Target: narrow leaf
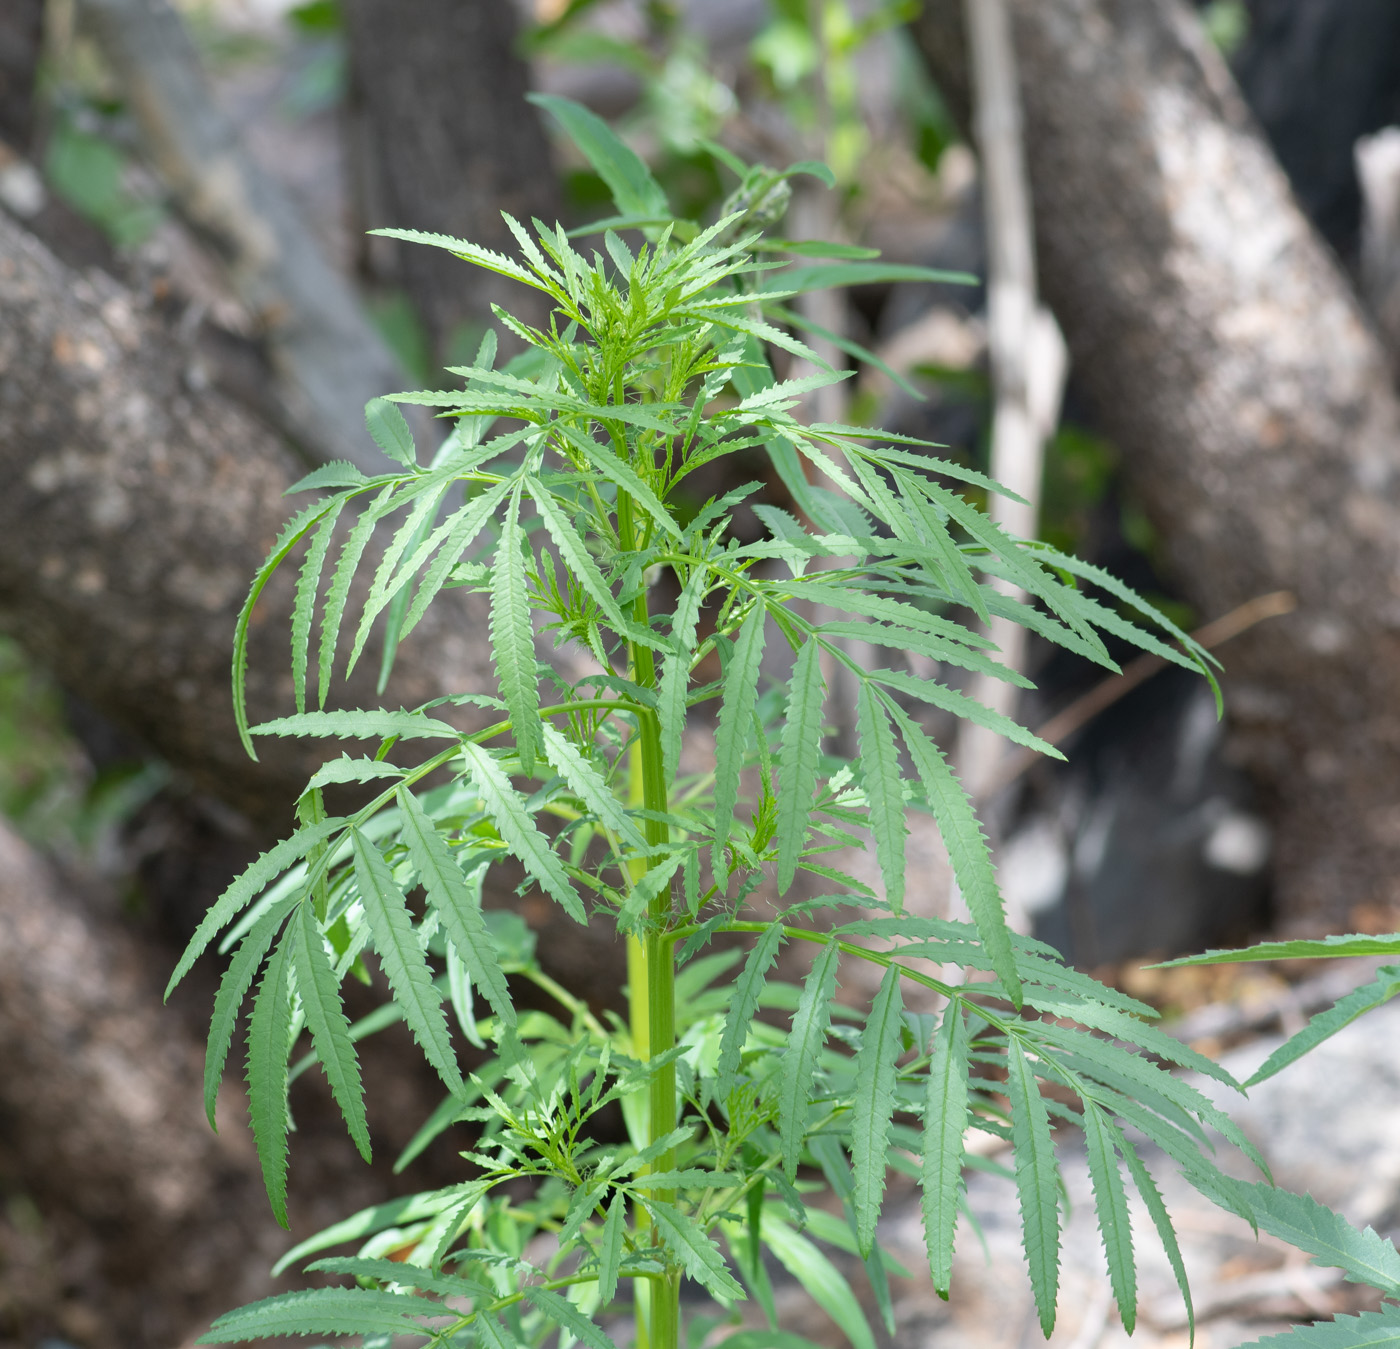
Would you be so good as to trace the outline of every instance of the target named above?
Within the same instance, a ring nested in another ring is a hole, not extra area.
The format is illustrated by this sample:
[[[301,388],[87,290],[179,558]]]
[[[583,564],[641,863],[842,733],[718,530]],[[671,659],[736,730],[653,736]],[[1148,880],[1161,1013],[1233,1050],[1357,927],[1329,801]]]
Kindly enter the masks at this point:
[[[955,1231],[963,1185],[962,1172],[968,1116],[968,1037],[961,1006],[951,1001],[945,1012],[928,1071],[920,1179],[925,1237],[934,1288],[946,1301],[950,1291]]]
[[[524,537],[519,524],[520,490],[518,484],[510,496],[492,570],[490,632],[501,695],[509,709],[515,742],[525,775],[532,775],[539,750],[538,677],[522,546]]]
[[[747,1296],[742,1287],[728,1271],[725,1260],[716,1244],[692,1219],[670,1204],[644,1198],[643,1203],[654,1222],[657,1233],[666,1249],[682,1264],[688,1274],[715,1296],[726,1301],[745,1300]]]
[[[391,711],[338,709],[329,711],[314,711],[276,718],[252,727],[252,733],[285,736],[306,736],[343,739],[353,738],[366,739],[406,739],[423,738],[458,739],[462,733],[449,724],[419,712],[400,709]]]
[[[476,744],[464,743],[463,756],[486,809],[508,847],[545,891],[576,921],[586,923],[585,913],[559,858],[548,840],[531,819],[524,800],[516,791],[494,757]]]
[[[780,1262],[836,1324],[854,1349],[876,1349],[874,1338],[862,1309],[849,1283],[837,1268],[810,1240],[766,1212],[763,1221],[762,1238]]]
[[[318,591],[335,526],[344,504],[343,498],[335,503],[322,520],[313,537],[298,577],[291,628],[292,673],[297,712],[306,711],[305,689],[309,654],[310,635]]]
[[[1200,965],[1307,958],[1340,957],[1372,955],[1400,955],[1400,935],[1376,936],[1353,934],[1345,934],[1316,939],[1302,939],[1278,942],[1263,942],[1247,948],[1231,950],[1210,950],[1205,953],[1164,962],[1148,968],[1169,968],[1182,965]]]
[[[1136,1273],[1127,1197],[1113,1141],[1116,1128],[1093,1101],[1085,1100],[1083,1114],[1088,1163],[1101,1236],[1111,1283],[1124,1328],[1131,1335],[1135,1326],[1136,1306]]]
[[[591,1318],[587,1317],[572,1303],[557,1293],[536,1285],[529,1285],[524,1290],[526,1299],[535,1306],[564,1331],[592,1349],[616,1349],[612,1341]]]
[[[1007,1044],[1007,1093],[1011,1104],[1013,1141],[1016,1161],[1016,1178],[1023,1224],[1023,1243],[1042,1330],[1048,1339],[1054,1325],[1058,1286],[1059,1242],[1059,1219],[1057,1169],[1048,1113],[1032,1068],[1017,1038]]]
[[[450,1039],[445,1011],[414,929],[405,898],[379,848],[357,829],[352,831],[355,876],[377,954],[404,1019],[426,1057],[451,1092],[461,1093],[462,1081]]]
[[[821,673],[819,643],[808,640],[799,651],[791,677],[779,759],[779,790],[775,833],[778,845],[777,874],[778,895],[784,895],[793,882],[806,840],[811,808],[816,793],[817,773],[820,756],[826,686]]]
[[[396,487],[391,484],[383,489],[370,505],[364,508],[343,544],[324,603],[318,652],[318,706],[324,708],[328,694],[340,630],[351,586],[360,561],[377,524],[389,502]]]
[[[772,923],[764,931],[748,956],[743,970],[735,986],[721,1038],[716,1073],[717,1077],[716,1094],[719,1100],[727,1101],[735,1086],[743,1049],[756,1013],[768,970],[774,963],[783,935],[782,924]]]
[[[1244,1085],[1249,1087],[1268,1079],[1355,1020],[1360,1016],[1400,994],[1400,966],[1382,966],[1377,972],[1379,978],[1354,990],[1326,1009],[1312,1017],[1304,1028],[1271,1053]]]
[[[712,866],[721,889],[727,885],[728,869],[724,851],[732,828],[734,811],[738,801],[745,749],[751,734],[758,679],[765,639],[766,607],[761,600],[756,602],[741,627],[725,679],[725,690],[718,720],[714,796],[714,832],[712,846]]]
[[[1149,1171],[1130,1145],[1121,1147],[1121,1154],[1148,1211],[1168,1259],[1186,1308],[1190,1337],[1193,1342],[1195,1328],[1194,1309],[1186,1270],[1170,1215]]]
[[[256,1148],[273,1214],[281,1226],[288,1227],[286,1204],[287,1136],[290,1124],[287,1102],[288,1058],[292,1011],[287,984],[290,964],[289,941],[284,939],[268,962],[249,1022],[247,1071],[250,1111]]]
[[[924,789],[926,801],[938,825],[957,881],[998,978],[1017,1009],[1022,1003],[1022,989],[988,846],[972,803],[939,748],[892,700],[888,705],[896,721]]]
[[[600,1306],[607,1307],[612,1301],[616,1293],[619,1267],[622,1255],[627,1203],[625,1195],[618,1192],[609,1208],[599,1243],[597,1287]]]
[[[893,964],[886,969],[865,1026],[856,1063],[854,1102],[851,1124],[851,1146],[857,1238],[861,1256],[868,1257],[874,1249],[875,1230],[885,1190],[887,1142],[895,1105],[896,1061],[902,1051],[902,1002],[899,967]]]
[[[254,608],[269,580],[297,543],[331,510],[338,511],[343,503],[328,498],[306,508],[285,525],[255,577],[236,622],[232,668],[232,691],[236,724],[244,750],[255,761],[257,756],[247,729],[246,700],[246,677],[248,632]]]
[[[472,981],[490,1003],[505,1026],[515,1025],[516,1015],[504,974],[501,970],[491,933],[483,918],[477,897],[472,893],[448,845],[424,811],[416,796],[406,787],[399,788],[397,798],[403,818],[402,836],[431,906],[439,914],[445,930]]]
[[[598,820],[632,849],[643,853],[647,846],[645,839],[594,765],[588,761],[573,742],[546,723],[541,727],[545,753],[549,761]]]
[[[658,693],[658,711],[661,733],[664,771],[668,782],[674,781],[677,773],[685,726],[691,662],[694,651],[699,610],[706,587],[708,574],[705,566],[696,566],[690,573],[676,606],[671,629],[674,650],[665,657]]]
[[[857,721],[863,781],[869,805],[869,822],[883,879],[886,899],[896,914],[902,912],[905,880],[905,811],[902,776],[893,731],[879,695],[866,680],[861,680],[857,697]]]
[[[382,1335],[429,1334],[408,1317],[441,1314],[439,1305],[407,1294],[364,1289],[325,1288],[277,1295],[221,1316],[196,1344],[220,1344],[291,1335]]]
[[[1238,1349],[1400,1349],[1400,1309],[1385,1306],[1380,1312],[1363,1312],[1357,1315],[1338,1315],[1332,1320],[1300,1325],[1287,1332],[1244,1343]]]
[[[778,1119],[784,1170],[789,1179],[794,1178],[804,1143],[811,1102],[816,1086],[818,1062],[830,1016],[839,955],[839,943],[834,938],[825,944],[815,961],[805,983],[793,1021],[781,1067]]]
[[[320,1063],[358,1151],[367,1163],[372,1158],[357,1057],[350,1036],[350,1028],[341,1003],[337,978],[329,960],[311,902],[302,901],[291,925],[292,952],[303,1010]]]
[[[1316,1264],[1339,1268],[1350,1282],[1369,1285],[1394,1298],[1400,1297],[1400,1253],[1393,1242],[1377,1234],[1370,1226],[1359,1230],[1343,1217],[1307,1195],[1300,1195],[1263,1183],[1253,1183],[1243,1187],[1250,1213],[1261,1228],[1310,1254]]]
[[[408,242],[444,248],[466,261],[521,282],[538,290],[555,293],[555,288],[506,256],[472,243],[440,234],[397,228],[382,228],[368,231],[371,235],[393,238]],[[397,402],[415,401],[398,394],[393,400]]]
[[[552,115],[606,184],[620,214],[652,218],[669,216],[670,212],[665,194],[644,163],[601,118],[576,102],[556,95],[531,93],[528,99]]]

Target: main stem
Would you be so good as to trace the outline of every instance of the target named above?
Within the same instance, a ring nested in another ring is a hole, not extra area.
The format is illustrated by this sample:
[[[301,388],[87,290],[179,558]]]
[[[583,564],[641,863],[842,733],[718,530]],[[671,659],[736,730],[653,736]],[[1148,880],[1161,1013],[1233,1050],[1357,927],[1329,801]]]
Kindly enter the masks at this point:
[[[666,1054],[675,1044],[674,946],[668,937],[674,918],[668,890],[653,899],[644,937],[628,936],[631,1034],[638,1057],[650,1059]],[[643,822],[647,844],[661,848],[669,842],[669,829],[663,818],[669,806],[658,718],[650,709],[637,712],[638,734],[631,751],[632,798],[652,815]],[[680,1271],[668,1266],[665,1273],[651,1277],[646,1286],[647,1296],[637,1300],[637,1349],[678,1349],[680,1326]],[[648,1102],[648,1143],[669,1135],[677,1126],[675,1063],[669,1062],[651,1072]],[[645,689],[656,687],[654,654],[649,648],[633,643],[628,646],[632,680]],[[619,536],[624,550],[635,546],[631,499],[620,493],[618,507]],[[632,618],[642,628],[649,622],[645,592],[636,599]],[[649,1166],[652,1173],[675,1169],[674,1151],[668,1150]],[[674,1191],[653,1189],[648,1196],[659,1202],[674,1202]],[[633,862],[633,881],[648,869],[645,858]]]

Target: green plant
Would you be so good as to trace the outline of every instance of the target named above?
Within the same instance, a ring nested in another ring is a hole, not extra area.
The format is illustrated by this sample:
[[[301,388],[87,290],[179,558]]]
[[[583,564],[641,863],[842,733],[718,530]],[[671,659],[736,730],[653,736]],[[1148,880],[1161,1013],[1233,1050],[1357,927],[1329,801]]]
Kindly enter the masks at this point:
[[[645,166],[590,113],[558,99],[544,100],[612,189],[619,212],[588,256],[560,229],[516,224],[522,262],[458,240],[390,230],[546,293],[556,312],[547,332],[496,311],[528,352],[498,371],[491,337],[453,390],[396,395],[458,420],[427,467],[392,401],[371,403],[368,425],[402,470],[369,479],[344,464],[317,469],[295,489],[327,491],[288,524],[253,585],[236,640],[234,695],[244,735],[303,735],[379,741],[374,755],[330,759],[308,782],[294,834],[258,859],[212,907],[174,973],[173,986],[219,932],[232,955],[215,1000],[205,1083],[210,1114],[241,1009],[261,971],[248,1022],[248,1083],[255,1136],[274,1213],[285,1223],[289,1073],[318,1060],[361,1152],[370,1148],[354,1041],[393,1017],[404,1019],[448,1092],[405,1155],[464,1120],[479,1132],[459,1184],[361,1212],[290,1251],[283,1264],[351,1242],[358,1250],[311,1266],[353,1277],[356,1286],[289,1293],[223,1316],[206,1343],[284,1334],[416,1335],[438,1344],[610,1343],[604,1327],[619,1306],[635,1315],[638,1346],[676,1349],[682,1280],[693,1279],[724,1309],[752,1296],[770,1329],[744,1332],[749,1349],[798,1343],[778,1330],[763,1252],[791,1270],[858,1349],[874,1346],[858,1299],[821,1244],[855,1253],[887,1325],[892,1304],[876,1231],[889,1167],[919,1180],[933,1283],[946,1296],[961,1187],[969,1123],[1011,1140],[1031,1281],[1045,1330],[1055,1317],[1061,1199],[1053,1127],[1083,1126],[1112,1285],[1126,1326],[1134,1323],[1135,1275],[1122,1163],[1146,1204],[1190,1303],[1171,1222],[1124,1126],[1142,1130],[1208,1194],[1243,1212],[1243,1190],[1202,1153],[1207,1124],[1255,1156],[1231,1121],[1158,1060],[1229,1080],[1219,1067],[1150,1025],[1151,1010],[1065,966],[1047,946],[1008,932],[981,828],[955,774],[918,719],[921,705],[956,712],[1051,754],[1055,751],[945,683],[901,669],[899,651],[1024,684],[958,616],[1001,613],[1111,668],[1103,633],[1206,672],[1205,653],[1108,575],[1044,545],[1009,538],[945,483],[999,489],[916,443],[854,426],[801,424],[793,411],[803,393],[845,372],[776,381],[769,351],[816,359],[783,324],[792,295],[871,276],[878,264],[839,246],[764,237],[782,210],[784,175],[724,160],[743,177],[720,219],[705,228],[674,220]],[[372,571],[348,645],[351,666],[385,614],[387,659],[445,585],[487,594],[498,691],[451,692],[415,710],[324,710],[355,580],[376,527],[404,513]],[[599,1015],[538,967],[519,919],[480,907],[487,868],[507,859],[559,907],[558,922],[604,923],[627,935],[629,1018]],[[292,624],[296,713],[247,730],[241,692],[247,621],[268,578],[304,543]],[[905,910],[904,844],[910,807],[936,820],[975,922],[964,925]],[[761,447],[802,518],[737,488],[692,516],[674,505],[690,473],[719,457]],[[859,757],[844,763],[823,751],[826,677],[837,664],[857,678]],[[351,1027],[339,991],[372,947],[392,1000]],[[535,621],[596,659],[596,672],[571,685],[537,660]],[[714,765],[682,768],[685,720],[715,710]],[[863,961],[880,979],[868,1009],[833,1000],[841,968]],[[326,813],[327,788],[369,783],[374,797],[345,817]],[[874,845],[880,893],[843,868],[842,850]],[[465,704],[493,719],[468,735],[434,713]],[[784,947],[813,957],[800,985],[774,976]],[[745,545],[727,527],[746,502],[767,533]],[[888,668],[867,668],[846,650],[851,638],[892,653]],[[317,710],[305,710],[312,624],[318,611]],[[550,996],[553,1012],[519,1009],[512,991],[527,982]],[[358,511],[323,593],[322,579],[339,523]],[[462,1074],[444,1000],[478,1061]],[[627,1139],[600,1135],[598,1113],[617,1102]],[[842,1205],[841,1220],[811,1202],[821,1174]],[[430,757],[400,761],[401,744],[439,741]],[[984,578],[1011,580],[1031,598],[1014,600]],[[708,950],[722,933],[752,945]]]
[[[1380,1311],[1337,1316],[1333,1320],[1304,1325],[1254,1344],[1286,1349],[1354,1349],[1400,1342],[1400,1252],[1393,1243],[1368,1227],[1362,1231],[1314,1199],[1258,1184],[1240,1188],[1241,1211],[1257,1226],[1311,1254],[1315,1264],[1339,1268],[1347,1280],[1374,1288],[1383,1298]],[[1357,987],[1318,1014],[1271,1053],[1243,1085],[1247,1088],[1272,1078],[1352,1022],[1400,994],[1400,963],[1378,966],[1373,979]],[[1323,938],[1263,942],[1242,950],[1219,950],[1164,963],[1163,967],[1284,960],[1400,956],[1400,934],[1383,935],[1347,934]]]

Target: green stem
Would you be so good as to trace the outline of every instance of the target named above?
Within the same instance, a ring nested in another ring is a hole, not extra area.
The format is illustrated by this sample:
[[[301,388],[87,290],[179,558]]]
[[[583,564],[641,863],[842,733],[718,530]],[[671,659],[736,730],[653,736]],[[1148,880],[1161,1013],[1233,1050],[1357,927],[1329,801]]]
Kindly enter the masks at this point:
[[[648,1059],[663,1055],[675,1045],[674,944],[668,932],[674,922],[669,892],[663,891],[650,905],[644,937],[628,936],[631,1030],[636,1054]],[[669,804],[658,717],[648,708],[637,715],[637,734],[632,753],[632,799],[652,814],[643,824],[647,843],[659,848],[669,843],[669,829],[663,818]],[[640,1349],[678,1349],[680,1328],[680,1270],[668,1266],[665,1272],[650,1279],[645,1300],[639,1299],[637,1307],[637,1344]],[[674,1062],[668,1062],[652,1071],[648,1092],[648,1144],[674,1132],[678,1119]],[[632,680],[645,689],[656,687],[655,657],[649,648],[633,643],[629,648]],[[636,547],[631,499],[620,493],[618,505],[618,530],[624,550]],[[645,591],[635,600],[632,618],[640,628],[649,624]],[[674,1169],[675,1155],[669,1150],[650,1164],[652,1173]],[[674,1191],[653,1190],[647,1196],[657,1202],[674,1203]],[[646,871],[647,859],[639,858],[632,863],[634,881]],[[653,1244],[659,1244],[659,1234],[653,1231]]]

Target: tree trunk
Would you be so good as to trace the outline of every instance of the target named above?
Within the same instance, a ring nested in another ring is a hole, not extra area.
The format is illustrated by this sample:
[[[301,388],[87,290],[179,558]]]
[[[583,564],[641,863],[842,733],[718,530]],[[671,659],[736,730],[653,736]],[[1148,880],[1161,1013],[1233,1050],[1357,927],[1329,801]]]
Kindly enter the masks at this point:
[[[23,230],[0,216],[0,473],[9,487],[0,497],[0,616],[31,654],[97,710],[133,732],[207,791],[263,825],[282,829],[318,747],[266,739],[260,764],[251,762],[238,744],[229,697],[228,672],[234,623],[253,575],[295,505],[281,496],[302,470],[273,434],[224,395],[186,379],[186,352],[139,297],[100,273],[74,274]],[[388,696],[409,706],[447,691],[490,683],[483,604],[451,594],[407,642]],[[257,721],[292,711],[286,629],[293,573],[289,568],[266,593],[253,627],[248,680],[250,714]],[[342,696],[348,705],[374,705],[375,656],[368,658]]]
[[[529,73],[514,52],[516,29],[513,5],[486,0],[348,0],[344,8],[350,56],[350,154],[355,210],[362,229],[390,226],[443,233],[512,254],[519,250],[499,214],[504,209],[528,226],[532,215],[553,223],[560,210],[557,183],[538,112],[525,102]],[[377,280],[402,287],[427,327],[434,355],[446,360],[453,335],[464,324],[483,327],[492,322],[490,304],[501,303],[535,324],[546,317],[537,293],[466,265],[443,251],[373,238],[366,241],[368,269]],[[454,352],[465,363],[471,353]]]
[[[232,1111],[221,1110],[223,1131],[215,1136],[202,1119],[200,1050],[181,1015],[160,1007],[147,953],[124,928],[101,919],[66,891],[40,859],[4,825],[0,827],[0,1168],[13,1222],[17,1194],[34,1207],[30,1233],[7,1232],[6,1286],[0,1296],[0,1334],[29,1344],[55,1332],[90,1343],[171,1344],[182,1342],[200,1322],[238,1300],[270,1291],[264,1270],[284,1242],[267,1216],[250,1135]],[[29,1277],[17,1281],[13,1251],[25,1235],[51,1252],[31,1254]]]
[[[1188,597],[1208,617],[1267,591],[1290,589],[1300,600],[1296,614],[1261,625],[1229,648],[1227,690],[1237,753],[1275,797],[1277,899],[1287,928],[1347,923],[1358,905],[1400,906],[1400,813],[1394,803],[1400,766],[1400,412],[1384,353],[1335,261],[1300,213],[1221,61],[1190,13],[1175,0],[1016,0],[1013,5],[1044,288],[1070,342],[1077,378],[1124,457],[1125,470],[1163,539],[1167,563]],[[929,0],[916,34],[940,84],[953,102],[966,84],[957,0]]]

